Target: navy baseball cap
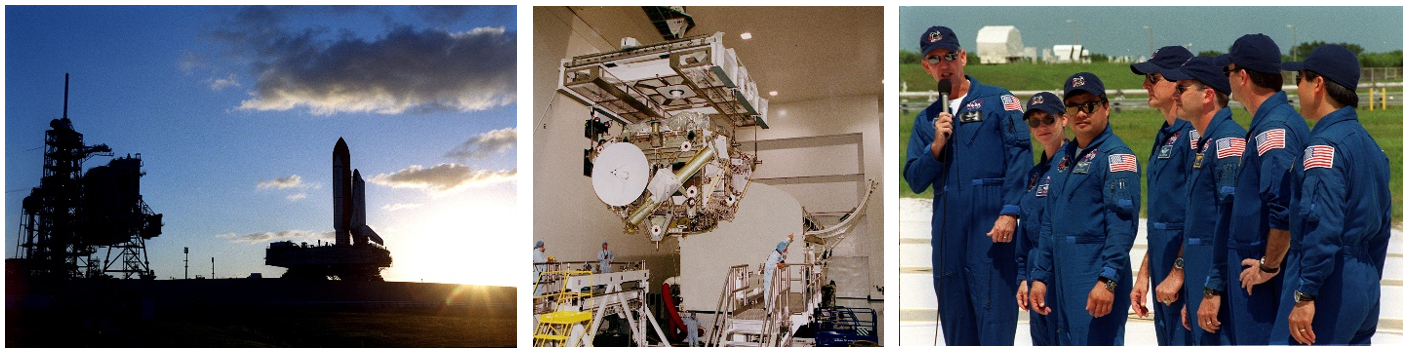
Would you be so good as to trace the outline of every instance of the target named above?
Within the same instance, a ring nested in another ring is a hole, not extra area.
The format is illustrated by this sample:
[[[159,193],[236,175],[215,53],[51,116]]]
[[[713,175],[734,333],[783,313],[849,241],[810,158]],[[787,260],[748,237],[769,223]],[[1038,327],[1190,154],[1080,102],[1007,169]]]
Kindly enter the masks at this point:
[[[1026,115],[1035,110],[1042,111],[1054,115],[1062,115],[1065,111],[1065,107],[1062,100],[1057,96],[1050,92],[1040,92],[1029,99],[1025,114]]]
[[[1318,47],[1311,51],[1303,62],[1285,62],[1281,66],[1284,70],[1293,71],[1310,70],[1331,81],[1351,90],[1356,90],[1360,77],[1361,70],[1359,62],[1355,54],[1344,46],[1331,44]]]
[[[1167,69],[1179,66],[1194,55],[1189,50],[1181,46],[1166,46],[1159,49],[1153,53],[1150,59],[1144,62],[1131,64],[1130,67],[1134,74],[1143,75],[1158,72],[1162,69]]]
[[[1102,81],[1094,74],[1087,72],[1080,72],[1071,76],[1065,81],[1064,90],[1064,100],[1073,96],[1078,92],[1085,92],[1097,96],[1105,96],[1105,90]]]
[[[1221,69],[1214,65],[1212,57],[1197,56],[1190,59],[1179,67],[1162,70],[1163,77],[1168,81],[1191,80],[1195,80],[1224,94],[1230,95],[1230,90],[1229,81]]]
[[[920,36],[920,43],[921,53],[924,57],[930,52],[937,49],[942,48],[952,51],[957,51],[960,49],[959,42],[955,34],[950,28],[943,26],[932,26]]]
[[[1216,66],[1222,68],[1232,63],[1250,70],[1264,73],[1275,74],[1280,73],[1279,64],[1281,57],[1281,52],[1277,45],[1268,35],[1258,34],[1248,34],[1238,38],[1232,46],[1229,54],[1224,54],[1216,57],[1212,63]]]

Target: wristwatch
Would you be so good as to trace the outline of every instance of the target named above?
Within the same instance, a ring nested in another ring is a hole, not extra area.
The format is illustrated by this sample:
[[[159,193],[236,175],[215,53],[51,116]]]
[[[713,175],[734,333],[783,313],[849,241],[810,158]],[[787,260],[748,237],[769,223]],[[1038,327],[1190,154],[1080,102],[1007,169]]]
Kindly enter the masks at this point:
[[[1220,296],[1221,294],[1220,292],[1214,289],[1207,287],[1208,288],[1204,288],[1204,295],[1207,296]]]
[[[1115,281],[1106,277],[1099,276],[1099,281],[1104,283],[1107,290],[1111,292],[1115,292],[1117,285],[1116,281]]]
[[[1262,257],[1259,262],[1259,267],[1261,271],[1265,273],[1272,274],[1278,273],[1282,269],[1278,266],[1271,268],[1267,268],[1265,263],[1265,259],[1266,258]]]
[[[1296,303],[1301,303],[1307,301],[1315,301],[1316,297],[1312,296],[1296,290],[1294,293],[1294,299]]]
[[[1184,258],[1182,257],[1177,257],[1175,260],[1174,266],[1174,270],[1184,270]]]

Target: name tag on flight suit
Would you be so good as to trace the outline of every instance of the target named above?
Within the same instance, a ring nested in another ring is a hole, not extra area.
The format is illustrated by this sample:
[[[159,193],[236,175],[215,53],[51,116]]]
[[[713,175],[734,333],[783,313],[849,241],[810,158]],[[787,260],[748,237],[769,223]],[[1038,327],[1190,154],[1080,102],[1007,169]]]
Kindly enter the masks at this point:
[[[983,121],[982,113],[978,110],[973,110],[961,114],[958,119],[960,123],[969,123],[974,122]]]
[[[1159,152],[1158,158],[1161,159],[1165,159],[1170,158],[1173,147],[1172,145],[1164,145]]]

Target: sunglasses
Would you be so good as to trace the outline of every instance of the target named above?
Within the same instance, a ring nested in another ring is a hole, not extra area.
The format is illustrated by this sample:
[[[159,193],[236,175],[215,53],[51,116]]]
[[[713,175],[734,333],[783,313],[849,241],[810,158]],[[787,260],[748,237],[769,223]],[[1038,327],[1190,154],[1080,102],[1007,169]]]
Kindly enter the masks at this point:
[[[1092,113],[1098,106],[1103,104],[1103,101],[1091,101],[1080,104],[1074,105],[1066,105],[1066,113],[1069,115],[1076,115],[1080,112],[1088,113]]]
[[[1232,75],[1234,73],[1238,71],[1244,70],[1246,68],[1242,68],[1238,67],[1233,69],[1227,69],[1223,67],[1222,72],[1228,77]]]
[[[926,61],[930,64],[934,65],[939,63],[943,59],[948,62],[953,62],[958,58],[958,54],[956,52],[952,52],[941,56],[935,55],[930,55],[926,57]]]
[[[1177,85],[1176,89],[1179,95],[1180,94],[1184,94],[1186,91],[1191,90],[1200,90],[1205,88],[1199,88],[1194,84],[1190,84],[1188,85]]]
[[[1051,115],[1046,115],[1042,118],[1036,117],[1031,117],[1027,118],[1026,122],[1030,128],[1037,128],[1041,126],[1041,122],[1045,126],[1053,125],[1057,120],[1054,115],[1050,114]]]
[[[1161,80],[1160,79],[1155,71],[1154,73],[1147,73],[1146,76],[1147,82],[1151,84],[1155,84],[1159,82]]]

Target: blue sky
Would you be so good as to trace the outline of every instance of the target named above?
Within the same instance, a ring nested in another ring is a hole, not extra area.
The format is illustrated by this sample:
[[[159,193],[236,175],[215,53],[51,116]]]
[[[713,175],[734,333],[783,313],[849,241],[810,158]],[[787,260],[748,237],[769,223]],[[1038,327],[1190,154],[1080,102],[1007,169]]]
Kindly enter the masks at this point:
[[[1091,52],[1115,56],[1150,56],[1148,27],[1152,27],[1151,40],[1156,47],[1191,44],[1192,52],[1211,50],[1225,52],[1236,39],[1247,33],[1263,33],[1270,36],[1285,51],[1293,44],[1296,35],[1299,42],[1323,41],[1356,43],[1364,47],[1365,52],[1385,52],[1403,49],[1402,7],[1318,7],[1290,6],[1240,7],[1204,6],[1182,7],[1134,7],[1114,6],[1092,7],[1050,7],[1028,6],[1001,7],[903,7],[899,11],[899,49],[917,52],[920,34],[932,25],[947,25],[961,38],[963,48],[974,49],[976,32],[986,25],[1014,25],[1019,30],[1025,47],[1049,48],[1055,45],[1074,43],[1075,24],[1067,20],[1077,20],[1078,43],[1088,46]]]
[[[68,115],[89,144],[106,143],[117,156],[141,153],[144,160],[142,193],[147,204],[166,219],[162,236],[148,241],[150,259],[159,279],[182,278],[182,247],[191,247],[191,273],[210,276],[210,257],[216,257],[216,277],[243,277],[255,272],[277,277],[284,269],[263,265],[264,250],[270,241],[327,241],[332,237],[331,152],[338,137],[346,138],[354,166],[367,181],[368,224],[385,239],[395,262],[383,275],[390,280],[503,285],[522,284],[523,273],[466,267],[504,262],[482,252],[521,247],[516,217],[516,7],[488,7],[238,7],[182,6],[178,7],[6,6],[5,11],[5,256],[15,257],[20,201],[40,181],[44,130],[63,113],[64,73],[72,74]],[[94,157],[84,167],[107,164],[109,157]]]

